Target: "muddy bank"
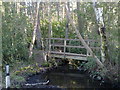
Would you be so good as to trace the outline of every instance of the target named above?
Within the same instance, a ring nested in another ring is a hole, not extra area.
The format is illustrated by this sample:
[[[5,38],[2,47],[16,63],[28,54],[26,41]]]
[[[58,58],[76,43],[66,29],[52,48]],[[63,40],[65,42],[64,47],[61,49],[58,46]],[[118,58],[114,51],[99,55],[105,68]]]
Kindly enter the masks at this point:
[[[58,86],[48,85],[47,81],[48,81],[46,77],[43,75],[46,73],[56,68],[57,67],[51,67],[49,68],[43,67],[41,68],[45,68],[39,72],[35,73],[36,74],[31,74],[27,76],[26,77],[26,82],[20,84],[20,88],[55,88],[60,89]],[[45,83],[45,84],[44,85],[44,83]]]

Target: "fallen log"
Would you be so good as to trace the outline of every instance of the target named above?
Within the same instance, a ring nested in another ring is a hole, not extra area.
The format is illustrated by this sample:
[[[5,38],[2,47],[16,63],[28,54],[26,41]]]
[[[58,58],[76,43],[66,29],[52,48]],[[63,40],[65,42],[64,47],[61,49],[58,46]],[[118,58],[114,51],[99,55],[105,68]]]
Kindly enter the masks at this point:
[[[49,83],[49,80],[45,82],[36,83],[30,84],[25,84],[26,86],[30,86],[41,85],[45,85]]]

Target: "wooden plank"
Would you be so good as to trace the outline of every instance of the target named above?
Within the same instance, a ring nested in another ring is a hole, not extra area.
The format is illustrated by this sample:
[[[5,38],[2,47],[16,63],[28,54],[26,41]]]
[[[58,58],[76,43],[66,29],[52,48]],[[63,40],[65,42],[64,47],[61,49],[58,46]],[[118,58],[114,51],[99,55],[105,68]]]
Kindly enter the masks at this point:
[[[87,60],[87,59],[86,55],[81,54],[69,53],[65,53],[66,56],[64,57],[64,52],[59,52],[51,51],[51,57],[64,58],[73,59],[80,60]],[[39,51],[43,52],[47,54],[47,52],[41,50]]]
[[[51,38],[53,40],[66,40],[64,39],[66,38]],[[78,39],[66,39],[67,41],[81,41]],[[88,39],[83,39],[86,41],[91,41],[96,42],[94,41],[98,42],[98,40]],[[50,38],[45,38],[45,39],[49,39]]]
[[[66,45],[66,47],[71,48],[86,48],[83,46],[74,46]],[[53,46],[64,47],[64,45],[52,44],[50,45]],[[93,49],[102,49],[99,47],[90,47]]]
[[[81,57],[80,56],[84,57],[88,56],[86,54],[82,54],[70,53],[65,53],[66,56],[77,56]],[[64,55],[64,52],[51,51],[51,54],[57,54]]]
[[[87,61],[87,57],[83,57],[73,56],[68,56],[64,57],[64,55],[61,55],[51,54],[52,57],[63,58],[73,59],[78,60],[83,60]]]
[[[85,48],[82,46],[74,46],[66,45],[66,47],[73,48]],[[64,47],[64,45],[52,44],[50,45],[53,46]]]

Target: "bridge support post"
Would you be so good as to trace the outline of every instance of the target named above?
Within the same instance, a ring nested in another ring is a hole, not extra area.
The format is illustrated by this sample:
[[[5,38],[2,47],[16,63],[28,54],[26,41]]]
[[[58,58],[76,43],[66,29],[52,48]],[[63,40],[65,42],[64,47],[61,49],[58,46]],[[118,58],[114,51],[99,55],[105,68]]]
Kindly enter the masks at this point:
[[[68,35],[69,25],[69,20],[67,14],[66,17],[66,26],[65,33],[64,46],[64,59],[66,57],[65,54],[66,50],[67,40],[65,39],[68,39]],[[67,6],[69,7],[69,2],[67,2]]]
[[[90,54],[88,50],[87,49],[87,58]],[[89,47],[90,42],[88,40],[87,43]]]
[[[49,3],[48,8],[48,13],[49,19],[48,17],[49,23],[49,28],[48,26],[49,32],[49,37],[48,35],[49,39],[48,38],[49,41],[49,48],[48,55],[49,59],[48,57],[49,61],[51,58],[51,40],[52,34],[52,30],[51,17],[51,8],[50,10],[51,6],[51,3],[49,1],[48,5]]]

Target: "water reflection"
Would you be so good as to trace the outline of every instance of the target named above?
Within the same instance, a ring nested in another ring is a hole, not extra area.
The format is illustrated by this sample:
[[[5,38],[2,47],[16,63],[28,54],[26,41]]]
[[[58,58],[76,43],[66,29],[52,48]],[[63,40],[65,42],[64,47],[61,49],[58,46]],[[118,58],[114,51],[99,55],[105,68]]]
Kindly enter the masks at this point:
[[[87,76],[89,75],[84,74],[79,71],[75,69],[69,69],[69,66],[67,66],[61,67],[63,66],[59,67],[56,69],[46,74],[48,79],[50,80],[50,81],[49,85],[60,86],[58,87],[65,88],[98,88],[99,86],[98,82],[93,81]]]

